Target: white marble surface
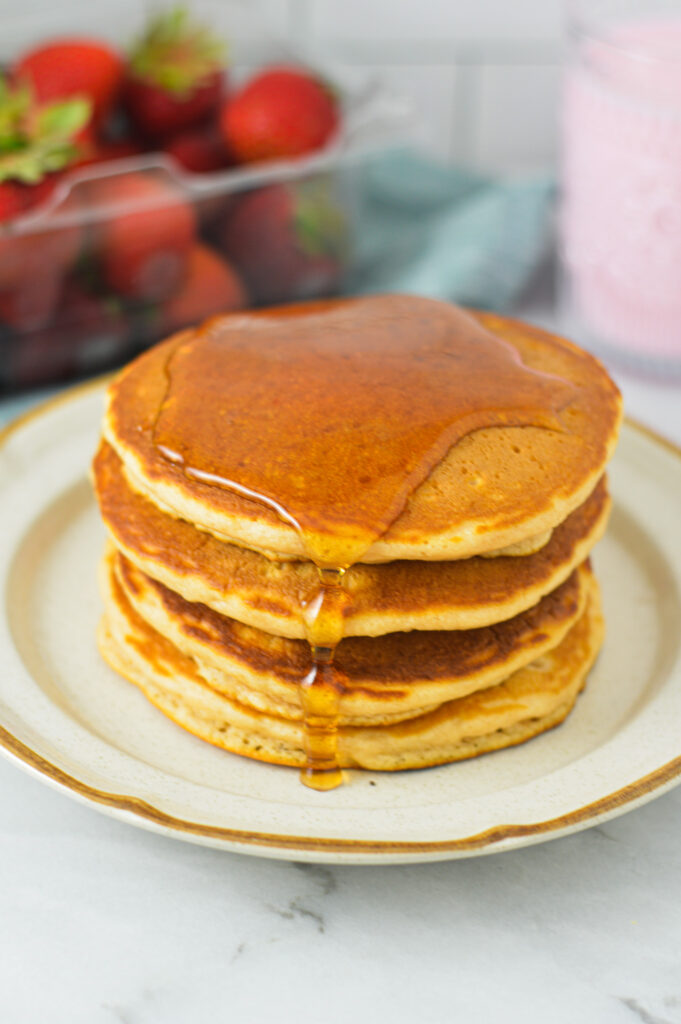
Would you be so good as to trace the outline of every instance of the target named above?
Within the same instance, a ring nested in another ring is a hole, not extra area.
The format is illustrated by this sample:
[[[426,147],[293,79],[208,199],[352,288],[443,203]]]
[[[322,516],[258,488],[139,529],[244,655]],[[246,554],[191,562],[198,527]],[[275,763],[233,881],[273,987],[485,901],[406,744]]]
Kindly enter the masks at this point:
[[[121,824],[76,803],[2,760],[0,771],[0,1024],[190,1024],[274,1021],[294,1024],[379,1021],[437,1024],[501,1021],[618,1024],[681,1024],[681,788],[602,827],[513,853],[422,866],[333,868],[258,860],[186,845]],[[620,377],[629,412],[681,444],[681,390]],[[527,319],[548,321],[546,305],[531,303],[526,310]]]

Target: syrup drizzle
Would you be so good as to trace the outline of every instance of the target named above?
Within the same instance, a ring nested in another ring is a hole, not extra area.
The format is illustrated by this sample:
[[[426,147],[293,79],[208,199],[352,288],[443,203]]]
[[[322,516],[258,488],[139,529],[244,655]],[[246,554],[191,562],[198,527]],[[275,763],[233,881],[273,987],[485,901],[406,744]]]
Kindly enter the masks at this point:
[[[311,788],[325,790],[334,788],[342,782],[342,775],[337,760],[337,734],[340,700],[344,688],[341,675],[333,663],[335,650],[343,635],[344,610],[349,604],[349,595],[343,586],[344,568],[318,568],[319,587],[311,601],[302,604],[307,639],[311,649],[312,667],[302,682],[300,691],[303,714],[306,764],[301,776],[303,782]]]
[[[575,396],[575,387],[566,380],[525,367],[514,348],[482,328],[475,320],[448,304],[400,295],[353,300],[335,300],[214,320],[173,351],[166,367],[168,385],[153,427],[153,440],[162,456],[200,484],[224,488],[267,507],[299,532],[306,556],[318,567],[318,589],[300,603],[313,665],[300,686],[307,760],[300,779],[314,789],[331,789],[343,781],[337,757],[337,726],[344,681],[332,661],[351,598],[344,585],[345,573],[399,517],[411,495],[456,442],[475,429],[499,425],[534,426],[563,430],[558,414]]]

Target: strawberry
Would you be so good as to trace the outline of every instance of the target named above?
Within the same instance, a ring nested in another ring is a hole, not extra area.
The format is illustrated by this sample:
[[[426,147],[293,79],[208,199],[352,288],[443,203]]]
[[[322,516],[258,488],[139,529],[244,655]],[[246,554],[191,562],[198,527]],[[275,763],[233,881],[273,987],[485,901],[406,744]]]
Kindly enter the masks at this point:
[[[27,208],[33,211],[39,208],[50,200],[53,195],[58,184],[64,179],[64,172],[54,172],[44,177],[41,181],[26,187],[27,197]]]
[[[204,244],[196,244],[191,251],[185,281],[179,291],[164,306],[160,317],[163,333],[170,333],[183,327],[196,324],[217,313],[241,309],[247,306],[248,300],[243,283],[231,265],[214,250]]]
[[[28,86],[10,86],[0,75],[0,182],[15,181],[31,184],[40,183],[47,174],[65,167],[74,162],[80,152],[78,137],[90,118],[92,106],[87,98],[77,97],[49,103],[37,101]]]
[[[30,273],[28,265],[23,279],[7,290],[0,293],[0,321],[20,331],[28,331],[43,327],[49,322],[58,303],[61,291],[62,277],[48,272],[40,276]]]
[[[10,181],[0,183],[0,225],[4,224],[20,215],[29,205],[28,193],[26,188],[16,182]]]
[[[15,387],[37,386],[51,381],[85,373],[99,372],[125,358],[130,352],[130,327],[120,307],[114,300],[104,299],[91,295],[73,281],[69,281],[63,291],[59,305],[48,325],[26,334],[10,343],[5,357],[6,371],[11,385]]]
[[[120,301],[110,297],[103,297],[91,294],[75,281],[69,281],[63,293],[61,302],[52,326],[54,336],[68,342],[76,357],[76,370],[80,373],[94,373],[120,362],[130,351],[132,330],[130,320],[125,314]]]
[[[2,385],[12,389],[38,387],[56,380],[63,380],[75,375],[75,363],[73,353],[61,339],[56,342],[49,330],[41,329],[18,337],[14,336],[3,345],[2,374]]]
[[[0,238],[0,316],[4,321],[22,329],[40,326],[48,320],[58,299],[63,278],[79,254],[82,230],[72,217],[66,222],[58,223],[55,216],[74,208],[76,200],[69,197],[58,212],[49,211],[41,216],[37,210],[50,196],[59,177],[58,169],[67,165],[79,153],[74,139],[90,116],[91,105],[87,99],[74,98],[58,102],[37,104],[26,86],[10,88],[4,79],[0,78],[0,224],[4,226]],[[29,223],[18,225],[10,223],[19,215],[28,213],[36,207],[36,217]]]
[[[230,162],[228,154],[221,137],[214,127],[209,125],[192,129],[175,136],[164,146],[164,150],[176,160],[183,169],[195,173],[209,173],[228,167]]]
[[[247,163],[282,158],[296,157],[321,148],[334,135],[339,123],[339,109],[335,98],[327,85],[318,78],[303,70],[289,67],[268,69],[257,76],[223,106],[220,116],[220,124],[224,139],[238,161]]]
[[[79,204],[73,193],[55,207],[41,213],[40,208],[49,198],[55,186],[51,180],[46,179],[38,185],[25,187],[28,194],[25,211],[29,216],[21,230],[0,239],[0,320],[19,330],[30,330],[42,327],[49,322],[60,298],[63,281],[78,259],[82,247],[83,231],[75,214]],[[0,191],[7,186],[0,184]]]
[[[97,165],[140,155],[144,152],[141,146],[129,139],[121,139],[110,142],[97,141],[90,146],[80,159],[75,162],[72,167],[81,167]]]
[[[113,108],[122,82],[123,66],[121,58],[111,47],[95,39],[75,37],[56,40],[37,47],[21,57],[12,67],[12,77],[15,82],[29,82],[37,99],[41,102],[78,95],[88,97],[92,105],[92,120],[95,127],[100,126]]]
[[[58,299],[58,279],[51,275],[44,279],[30,281],[23,259],[29,255],[29,246],[26,237],[18,237],[5,233],[0,240],[0,322],[20,328],[41,325],[47,321]],[[0,225],[4,225],[29,209],[32,204],[32,190],[30,186],[18,184],[14,181],[3,181],[0,185]]]
[[[178,8],[155,16],[132,54],[125,83],[123,101],[131,121],[142,134],[152,139],[161,139],[202,123],[218,112],[222,96],[224,73],[223,46],[201,25],[192,23],[186,10]]]
[[[319,183],[308,182],[296,185],[273,184],[250,191],[238,201],[219,231],[220,247],[241,273],[253,298],[261,302],[282,302],[328,294],[338,289],[344,266],[347,242],[347,226],[343,213]]]
[[[93,207],[101,207],[101,214],[95,210],[94,241],[106,284],[120,295],[142,300],[160,301],[168,297],[183,283],[190,251],[196,236],[196,219],[193,209],[176,187],[151,172],[141,172],[97,179],[87,183],[87,196]]]

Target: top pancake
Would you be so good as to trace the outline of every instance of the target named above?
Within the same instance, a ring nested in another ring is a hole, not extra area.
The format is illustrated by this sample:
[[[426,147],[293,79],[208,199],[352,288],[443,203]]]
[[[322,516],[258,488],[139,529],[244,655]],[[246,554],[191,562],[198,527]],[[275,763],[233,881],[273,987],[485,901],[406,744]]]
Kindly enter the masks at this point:
[[[372,562],[400,559],[441,560],[467,558],[524,541],[556,526],[592,492],[614,448],[621,414],[619,393],[597,361],[571,344],[535,328],[489,314],[479,314],[476,322],[517,350],[526,368],[563,379],[554,383],[562,397],[549,425],[506,425],[492,409],[488,421],[497,425],[474,428],[434,460],[428,476],[414,489],[390,526],[361,553],[361,561]],[[184,332],[144,354],[123,372],[111,387],[103,432],[125,464],[129,483],[163,510],[237,544],[277,556],[300,558],[309,554],[298,531],[271,507],[233,491],[189,476],[160,452],[154,433],[168,390],[168,365],[171,360],[187,374],[187,391],[194,403],[185,419],[191,431],[203,430],[207,448],[220,449],[219,417],[207,418],[201,407],[200,388],[190,389],[192,343],[203,333]],[[305,322],[307,333],[331,337],[350,309],[354,322],[390,320],[400,330],[429,331],[446,323],[451,306],[401,295],[347,301],[328,308],[314,304],[296,309],[217,318],[202,329],[213,340],[229,339],[236,330],[241,340],[251,338],[257,366],[258,346],[274,343],[291,315]],[[276,376],[269,375],[273,420],[276,424],[288,386],[287,365],[283,360]],[[331,466],[346,453],[335,449],[336,435],[331,433],[320,447]],[[418,398],[420,418],[427,423],[428,394],[408,395],[410,415]],[[273,433],[272,464],[286,444]],[[311,420],[304,429],[324,434],[324,422]],[[334,363],[329,360],[329,397],[334,396]],[[516,417],[515,422],[539,423],[529,407],[526,418]],[[176,382],[175,401],[183,402],[182,379]],[[352,424],[361,439],[362,422]]]

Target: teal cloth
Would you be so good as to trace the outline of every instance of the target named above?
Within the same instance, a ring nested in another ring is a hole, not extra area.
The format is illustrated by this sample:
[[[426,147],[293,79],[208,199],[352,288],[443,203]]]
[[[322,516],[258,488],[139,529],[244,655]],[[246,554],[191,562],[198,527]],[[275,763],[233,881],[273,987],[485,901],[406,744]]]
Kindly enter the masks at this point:
[[[554,187],[548,176],[509,180],[498,180],[465,170],[438,164],[409,149],[382,154],[361,170],[357,267],[349,288],[353,293],[404,292],[451,300],[462,304],[494,311],[506,311],[522,291],[545,254],[550,234]]]

